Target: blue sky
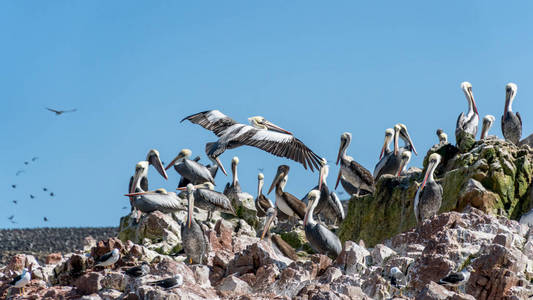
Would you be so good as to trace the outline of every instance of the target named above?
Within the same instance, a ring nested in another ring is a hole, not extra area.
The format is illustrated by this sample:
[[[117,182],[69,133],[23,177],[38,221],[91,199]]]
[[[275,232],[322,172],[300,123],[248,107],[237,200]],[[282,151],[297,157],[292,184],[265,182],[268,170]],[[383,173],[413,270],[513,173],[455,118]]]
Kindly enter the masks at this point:
[[[242,123],[253,115],[261,115],[292,132],[319,155],[334,160],[342,131],[352,131],[353,139],[349,154],[372,171],[377,160],[385,129],[400,121],[406,124],[419,153],[410,164],[419,167],[427,149],[437,141],[435,130],[442,127],[452,139],[457,115],[468,106],[459,84],[466,80],[472,83],[480,114],[494,114],[497,120],[491,134],[501,135],[499,120],[504,107],[505,84],[511,80],[519,85],[514,109],[522,113],[525,136],[533,131],[531,71],[533,67],[532,4],[447,1],[445,5],[426,1],[361,3],[342,1],[328,4],[317,1],[272,1],[264,2],[236,1],[189,3],[174,1],[145,2],[117,1],[4,1],[0,3],[0,98],[2,102],[0,140],[0,193],[0,227],[73,226],[115,226],[126,211],[121,208],[130,204],[124,194],[136,162],[143,160],[149,148],[157,148],[167,163],[183,148],[189,148],[205,162],[204,145],[216,136],[196,125],[177,122],[186,115],[209,109],[218,109]],[[234,154],[240,157],[239,175],[244,189],[255,196],[257,168],[263,168],[268,186],[278,165],[287,163],[292,167],[286,190],[300,197],[318,182],[317,175],[296,164],[252,148],[243,147],[225,152],[221,158],[228,168]],[[151,187],[173,190],[180,179],[172,169],[166,182],[151,168],[148,175]],[[57,117],[45,110],[46,106],[65,109],[77,108],[78,112]],[[217,188],[221,190],[230,177],[217,176]],[[329,182],[333,186],[337,168],[331,167]],[[42,191],[45,186],[57,195],[52,198]],[[23,164],[34,156],[40,157],[35,163]],[[7,218],[13,213],[17,224],[11,224]],[[27,172],[15,177],[20,168]]]

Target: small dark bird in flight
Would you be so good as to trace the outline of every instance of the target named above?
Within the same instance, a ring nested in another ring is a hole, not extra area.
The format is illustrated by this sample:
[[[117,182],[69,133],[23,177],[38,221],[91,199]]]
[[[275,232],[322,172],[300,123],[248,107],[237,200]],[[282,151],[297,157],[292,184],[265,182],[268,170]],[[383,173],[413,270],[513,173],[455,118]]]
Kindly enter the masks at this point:
[[[13,220],[14,219],[14,215],[10,215],[12,216],[8,217],[9,220]]]
[[[52,109],[47,107],[46,109],[50,111],[55,113],[56,115],[57,116],[58,116],[64,113],[73,112],[77,111],[77,109],[65,110],[58,110]]]
[[[54,197],[52,196],[56,195],[52,192],[50,194],[50,196]]]
[[[49,220],[47,219],[49,218],[45,217],[43,218],[44,222],[47,222]]]
[[[20,174],[26,172],[23,170],[19,170],[16,172],[16,176],[19,176]]]
[[[30,198],[33,199],[35,198],[35,196],[31,194],[30,193]]]
[[[127,209],[127,206],[123,206],[122,209]]]
[[[43,191],[47,192],[45,191],[49,190],[45,187],[43,187]]]
[[[38,159],[38,158],[39,157],[34,157],[31,159],[33,163],[34,162]]]
[[[24,164],[27,165],[30,163],[27,161],[25,161]]]
[[[16,200],[12,200],[13,203],[16,204],[19,202]]]
[[[15,184],[10,185],[13,187],[11,188],[16,188],[18,186]]]
[[[18,223],[12,220],[11,221],[12,224],[16,224]]]

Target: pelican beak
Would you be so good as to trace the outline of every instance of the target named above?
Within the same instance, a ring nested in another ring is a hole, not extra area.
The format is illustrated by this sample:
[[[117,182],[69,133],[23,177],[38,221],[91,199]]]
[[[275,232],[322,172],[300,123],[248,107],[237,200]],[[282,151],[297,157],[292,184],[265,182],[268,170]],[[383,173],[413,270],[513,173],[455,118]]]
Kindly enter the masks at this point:
[[[279,132],[284,133],[291,135],[292,135],[292,133],[283,129],[280,127],[268,121],[265,121],[264,124],[268,129]]]
[[[425,174],[423,182],[420,188],[420,191],[422,191],[426,184],[428,177],[431,172],[431,170],[433,166],[434,163],[429,163],[427,167],[426,174]]]
[[[406,130],[402,130],[403,132],[403,133],[408,140],[412,148],[412,150],[416,156],[417,154],[417,152],[411,139],[409,134]]]
[[[217,164],[224,174],[227,176],[227,173],[219,158],[218,157],[214,157],[214,159]]]
[[[185,191],[186,189],[186,187],[180,187],[176,188],[176,190]]]
[[[274,179],[269,189],[267,194],[270,194],[271,192],[278,183],[283,177],[284,176],[284,172],[278,172],[278,173]]]
[[[406,164],[405,160],[402,160],[400,164],[400,166],[399,170],[397,174],[398,177],[402,175],[401,174]]]
[[[124,196],[131,197],[137,196],[144,195],[150,192],[146,191],[143,191],[145,192],[137,192],[125,194]]]
[[[398,133],[399,135],[398,131],[396,131],[394,137],[394,154],[395,156],[398,155],[399,148],[398,141]]]
[[[471,101],[472,101],[473,107],[475,114],[479,115],[478,114],[478,112],[476,103],[474,99],[473,92],[472,94],[472,89],[470,88],[469,87],[468,92],[469,96]]]
[[[322,184],[324,176],[325,169],[323,166],[321,169],[320,167],[319,175],[319,179],[318,190],[321,191]]]
[[[165,169],[166,170],[168,170],[170,167],[174,165],[176,161],[177,161],[183,157],[183,153],[182,155],[181,153],[179,154],[169,163]]]
[[[135,192],[135,188],[140,180],[141,180],[141,178],[138,171],[134,175],[133,182],[132,180],[131,190],[128,192],[132,193]]]
[[[341,140],[341,143],[339,148],[337,157],[336,161],[336,165],[338,165],[341,157],[342,151],[343,148],[346,142],[343,140]]]
[[[150,164],[152,164],[161,176],[163,176],[167,181],[168,179],[168,177],[164,167],[158,155],[152,155],[150,158]]]
[[[337,188],[341,178],[342,174],[341,170],[339,168],[339,171],[336,182],[335,187],[336,190]]]
[[[193,195],[188,195],[188,217],[187,221],[188,225],[187,224],[188,228],[191,228],[191,225],[193,216],[194,200]]]
[[[275,216],[274,214],[273,214],[269,216],[269,217],[266,221],[265,226],[261,235],[261,240],[263,240],[267,232],[269,231],[270,227],[271,224]]]
[[[387,144],[389,140],[390,139],[386,137],[384,141],[384,143],[381,150],[379,158],[381,160],[384,154],[387,147]]]

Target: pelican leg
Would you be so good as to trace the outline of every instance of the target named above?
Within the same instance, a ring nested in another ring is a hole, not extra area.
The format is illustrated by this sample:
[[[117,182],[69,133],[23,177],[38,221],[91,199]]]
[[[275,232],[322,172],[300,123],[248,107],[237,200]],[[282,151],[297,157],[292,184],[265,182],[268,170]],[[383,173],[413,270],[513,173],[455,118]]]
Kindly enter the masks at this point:
[[[189,262],[192,266],[193,262],[192,257],[189,258]]]
[[[207,221],[211,222],[212,218],[212,212],[213,211],[209,210],[208,211]]]

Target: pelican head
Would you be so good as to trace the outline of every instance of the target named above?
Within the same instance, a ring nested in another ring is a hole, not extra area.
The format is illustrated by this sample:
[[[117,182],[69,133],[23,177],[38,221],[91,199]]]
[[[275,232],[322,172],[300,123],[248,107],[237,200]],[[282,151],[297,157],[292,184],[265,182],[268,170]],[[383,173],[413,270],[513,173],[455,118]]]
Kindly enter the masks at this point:
[[[259,173],[258,176],[258,180],[264,180],[264,174],[263,173]]]
[[[191,156],[192,152],[190,149],[182,149],[176,157],[169,163],[165,169],[166,170],[167,170],[172,166],[178,163]]]
[[[352,136],[351,133],[347,132],[345,132],[341,135],[340,140],[340,144],[337,158],[336,163],[338,165],[341,157],[344,153],[345,155],[346,150],[349,145],[351,141]]]
[[[267,194],[271,194],[270,193],[274,188],[276,186],[284,180],[285,180],[288,175],[288,173],[290,169],[288,165],[280,165],[278,168],[277,173],[271,185]]]
[[[309,218],[312,218],[312,214],[315,207],[320,197],[320,191],[318,190],[311,190],[307,195],[307,201],[308,201],[306,209],[306,213],[304,219],[304,227],[308,222]]]
[[[442,129],[438,129],[436,133],[439,139],[439,142],[442,144],[447,143],[447,139],[448,139],[447,135]]]
[[[382,158],[385,152],[388,148],[393,139],[395,134],[395,130],[391,128],[387,128],[385,131],[385,136],[384,143],[381,150],[379,158],[380,159]]]
[[[270,130],[278,132],[292,135],[292,133],[283,129],[267,120],[264,117],[260,116],[249,117],[248,119],[250,123],[254,128],[266,130]]]
[[[321,162],[321,166],[319,174],[319,182],[318,187],[319,185],[319,190],[321,190],[322,184],[325,184],[326,179],[329,173],[329,167],[325,158],[322,158],[320,162]]]
[[[477,107],[474,98],[472,90],[472,86],[471,83],[465,81],[461,83],[461,88],[463,91],[469,103],[469,105],[473,110],[476,115],[478,114]]]
[[[197,189],[205,189],[214,190],[214,185],[210,182],[205,182],[200,184],[194,185],[190,184],[192,188],[191,192]],[[189,191],[188,188],[189,185],[186,186],[188,187],[180,187],[176,188],[176,190],[185,191]]]
[[[149,162],[149,164],[153,165],[158,172],[162,176],[168,181],[168,177],[164,167],[161,161],[159,151],[155,149],[150,149],[145,160]]]
[[[517,85],[513,83],[508,83],[506,86],[506,97],[505,110],[506,114],[507,112],[512,110],[511,107],[513,101],[517,91]]]
[[[487,137],[487,135],[495,120],[495,117],[492,115],[486,115],[483,119],[482,130],[480,139],[483,139]]]
[[[272,223],[275,219],[277,215],[277,211],[276,208],[271,207],[267,210],[266,215],[265,225],[263,231],[261,235],[261,240],[264,239],[265,236],[269,230]]]
[[[145,195],[151,194],[152,195],[156,194],[161,195],[168,195],[168,193],[165,188],[161,188],[151,191],[136,192],[125,194],[125,196],[131,197]]]
[[[434,153],[429,156],[428,160],[428,164],[425,176],[424,175],[424,180],[420,188],[421,191],[425,186],[429,177],[431,180],[433,180],[433,174],[437,166],[440,162],[441,161],[441,157],[438,153]]]
[[[412,141],[408,132],[407,129],[406,125],[402,124],[403,123],[398,123],[397,125],[399,128],[399,137],[402,138],[407,145],[410,151],[414,152],[415,155],[417,155],[417,152]]]
[[[402,171],[403,171],[409,162],[411,158],[411,151],[404,151],[401,153],[400,160],[400,167],[397,176],[401,176]]]
[[[148,161],[141,161],[136,164],[135,169],[135,173],[133,179],[131,188],[130,193],[134,192],[137,186],[143,177],[147,176],[148,168],[149,164]]]

